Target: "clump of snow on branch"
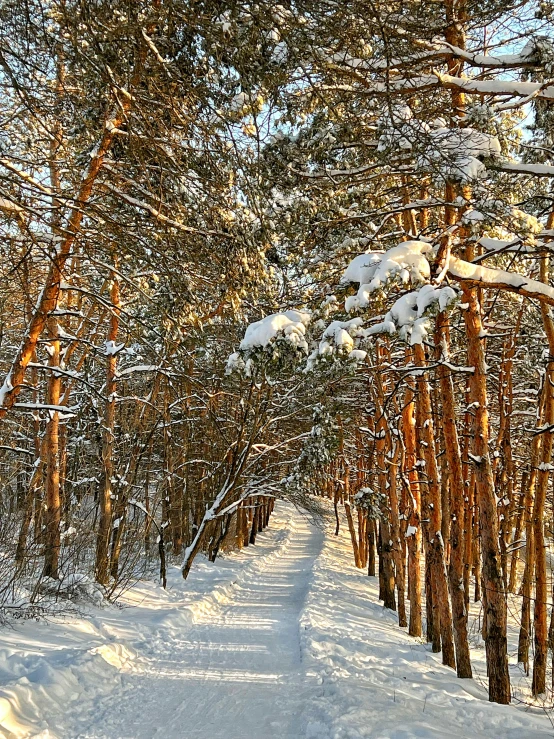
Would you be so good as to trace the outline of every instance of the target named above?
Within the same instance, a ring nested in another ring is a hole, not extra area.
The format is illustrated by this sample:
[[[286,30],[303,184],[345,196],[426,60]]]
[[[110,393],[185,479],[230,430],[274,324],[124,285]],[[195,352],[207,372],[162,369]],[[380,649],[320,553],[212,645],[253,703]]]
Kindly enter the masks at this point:
[[[449,129],[445,127],[439,127],[431,132],[432,144],[418,160],[418,164],[421,169],[438,169],[442,175],[456,179],[462,182],[470,182],[477,179],[481,179],[486,173],[486,166],[481,159],[493,159],[501,156],[501,147],[498,138],[471,128]]]
[[[295,310],[290,310],[269,315],[260,320],[249,325],[246,330],[244,337],[239,346],[239,352],[235,352],[229,357],[227,365],[228,371],[239,370],[249,370],[250,355],[257,350],[263,350],[274,344],[279,340],[286,342],[292,348],[308,354],[308,344],[306,338],[306,331],[311,319],[311,312]],[[246,356],[247,362],[243,361]]]
[[[382,256],[382,252],[370,252],[359,255],[352,260],[345,271],[341,279],[341,283],[356,282],[360,284],[368,283],[374,275],[376,267],[380,263]]]
[[[429,123],[416,119],[408,106],[399,106],[381,120],[381,133],[378,144],[378,150],[382,153],[401,150],[408,152],[421,148],[420,153],[416,155],[416,166],[423,171],[430,171],[450,179],[467,182],[482,178],[486,172],[486,167],[482,160],[499,158],[501,154],[501,146],[498,138],[470,127],[454,129],[448,127],[444,120],[438,119]]]
[[[386,288],[395,282],[404,285],[411,284],[419,288],[406,293],[398,298],[380,323],[365,329],[361,329],[361,323],[355,322],[357,337],[367,338],[374,335],[385,333],[393,334],[398,332],[400,338],[411,344],[421,343],[430,330],[430,316],[436,312],[446,310],[457,299],[457,292],[449,286],[430,285],[431,267],[426,255],[431,255],[432,247],[429,243],[421,241],[407,241],[383,253],[364,254],[357,257],[350,263],[342,277],[342,282],[361,283],[357,295],[346,297],[345,308],[347,312],[368,306],[373,294]],[[336,332],[339,322],[335,321],[329,326],[323,338],[330,333]],[[318,353],[323,354],[326,348],[322,341]],[[350,325],[354,321],[350,321],[343,325]]]
[[[343,275],[341,282],[358,282],[360,286],[357,295],[348,297],[345,304],[346,311],[350,312],[358,308],[366,308],[369,304],[371,294],[395,281],[405,285],[409,283],[415,284],[427,282],[430,278],[430,268],[429,263],[425,255],[431,251],[432,247],[429,243],[423,241],[415,240],[404,242],[384,253],[365,254],[355,258],[350,264]]]
[[[430,330],[430,317],[436,311],[440,312],[448,308],[457,298],[457,292],[449,286],[438,287],[428,284],[423,286],[417,291],[409,292],[397,299],[386,315],[384,321],[371,327],[366,330],[366,336],[382,333],[393,333],[397,331],[400,337],[411,345],[422,343]]]
[[[304,311],[291,310],[281,313],[273,314],[249,325],[240,344],[240,349],[244,351],[257,347],[265,347],[278,336],[282,336],[295,347],[307,351],[308,347],[305,337],[307,327],[311,318],[311,314]]]
[[[554,288],[542,282],[532,279],[520,274],[506,271],[501,269],[487,267],[471,263],[451,256],[449,266],[450,273],[461,279],[469,280],[491,286],[502,285],[518,290],[524,290],[528,294],[541,295],[554,302]]]
[[[111,340],[105,342],[105,355],[107,356],[116,355],[124,349],[125,343],[119,344]]]
[[[241,117],[246,115],[249,113],[256,113],[260,111],[263,106],[264,100],[261,94],[250,94],[246,92],[239,92],[232,99],[229,106],[229,115],[236,117]]]
[[[477,237],[484,233],[488,236],[508,240],[512,240],[515,236],[526,238],[532,242],[537,235],[542,231],[543,226],[539,219],[510,204],[494,199],[488,199],[479,204],[479,208],[470,209],[463,214],[462,223]]]

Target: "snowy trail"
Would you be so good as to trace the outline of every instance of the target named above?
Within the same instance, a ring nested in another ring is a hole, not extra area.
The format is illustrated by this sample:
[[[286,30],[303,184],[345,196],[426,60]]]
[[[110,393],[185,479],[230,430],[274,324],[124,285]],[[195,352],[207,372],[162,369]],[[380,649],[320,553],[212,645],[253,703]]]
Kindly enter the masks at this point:
[[[234,587],[227,603],[202,615],[190,631],[182,636],[174,633],[167,644],[156,646],[142,672],[129,678],[123,705],[120,697],[102,703],[89,718],[95,724],[93,733],[82,732],[82,737],[132,737],[138,739],[153,737],[222,737],[298,737],[303,733],[299,724],[306,689],[302,667],[299,636],[299,617],[308,591],[311,566],[321,547],[322,534],[301,519],[297,524],[294,541],[282,553],[268,557],[263,567],[255,566],[242,583]]]
[[[268,530],[259,535],[255,545],[210,564],[200,558],[185,584],[177,567],[170,568],[170,586],[166,592],[153,582],[143,581],[126,593],[126,608],[90,608],[84,615],[47,623],[26,622],[0,632],[0,739],[531,739],[554,737],[554,724],[541,709],[489,704],[483,678],[484,650],[477,647],[471,652],[477,680],[458,680],[422,640],[414,640],[398,627],[396,615],[378,602],[378,582],[354,567],[346,522],[336,538],[332,520],[320,531],[290,505],[279,503]],[[519,667],[511,660],[512,680],[516,685]]]
[[[108,699],[103,698],[89,708],[86,715],[74,714],[69,730],[72,736],[97,739],[173,737],[227,739],[250,737],[278,737],[294,739],[304,735],[308,717],[303,715],[304,707],[310,704],[309,693],[318,692],[315,677],[309,678],[304,671],[300,649],[299,620],[309,588],[313,564],[321,548],[323,533],[298,515],[294,518],[294,538],[276,551],[254,562],[240,584],[236,584],[220,604],[195,615],[195,625],[190,629],[167,631],[165,644],[159,639],[133,645],[143,655],[139,663],[131,663],[135,672],[125,677],[123,691]]]

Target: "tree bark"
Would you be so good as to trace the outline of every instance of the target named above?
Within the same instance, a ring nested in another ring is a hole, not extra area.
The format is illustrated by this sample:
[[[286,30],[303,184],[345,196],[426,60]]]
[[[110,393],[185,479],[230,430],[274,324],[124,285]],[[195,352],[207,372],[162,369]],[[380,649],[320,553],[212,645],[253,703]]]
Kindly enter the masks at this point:
[[[410,610],[408,632],[411,636],[422,637],[422,605],[421,582],[421,567],[420,558],[422,534],[420,522],[421,510],[421,497],[416,465],[417,455],[416,423],[415,418],[415,394],[413,380],[407,379],[406,390],[402,414],[402,431],[405,450],[404,459],[404,475],[407,480],[407,491],[409,495],[409,504],[408,525],[406,533],[408,556],[408,593],[410,604]],[[408,349],[406,357],[408,363],[411,355]]]
[[[61,533],[60,529],[61,515],[59,460],[59,410],[49,410],[49,419],[46,427],[45,442],[46,466],[46,500],[45,523],[45,558],[43,575],[57,579],[59,575],[59,559],[61,539]],[[60,343],[58,325],[56,318],[52,316],[48,319],[49,341],[48,347],[49,355],[48,365],[50,369],[48,381],[47,404],[54,406],[59,406],[61,390],[61,375],[57,374],[56,370],[60,365]]]
[[[472,453],[476,472],[476,486],[482,526],[481,533],[482,567],[483,583],[486,590],[486,634],[485,639],[489,680],[489,701],[505,704],[510,703],[510,680],[508,668],[507,641],[507,613],[498,542],[498,521],[493,477],[489,451],[489,423],[487,389],[487,373],[484,348],[482,342],[482,325],[480,307],[476,289],[463,283],[463,301],[469,305],[464,314],[467,342],[468,364],[474,368],[470,381],[471,400],[475,405],[475,430]]]
[[[464,592],[464,534],[465,490],[460,447],[456,422],[456,406],[451,371],[443,364],[439,364],[438,373],[442,397],[442,429],[445,446],[445,453],[449,474],[450,509],[451,516],[450,531],[450,558],[448,571],[453,620],[457,675],[461,678],[471,678],[472,674],[467,629],[467,613]],[[449,334],[448,317],[446,313],[439,313],[436,322],[435,342],[439,353],[439,358],[445,360],[449,358]]]
[[[368,547],[368,576],[376,577],[375,534],[375,523],[374,519],[368,519],[367,535],[368,539],[367,545]]]
[[[452,632],[452,616],[450,606],[446,568],[444,544],[441,531],[441,497],[440,478],[435,447],[431,401],[428,382],[423,372],[417,377],[418,401],[421,406],[424,423],[419,430],[424,444],[424,449],[427,490],[429,501],[429,554],[432,573],[433,592],[433,603],[437,605],[439,617],[443,659],[443,664],[455,667],[454,643]],[[415,364],[423,370],[426,366],[425,353],[422,344],[415,344],[414,349]]]
[[[111,313],[106,345],[107,349],[105,394],[106,398],[102,428],[102,474],[99,495],[99,522],[96,551],[96,578],[97,582],[104,585],[108,583],[109,569],[109,546],[112,522],[112,489],[114,474],[114,464],[113,459],[116,400],[117,394],[117,356],[115,349],[118,336],[121,304],[120,299],[119,279],[114,271],[112,278],[110,294],[111,302]]]
[[[397,470],[399,465],[400,455],[400,448],[397,441],[395,443],[394,450],[389,455],[387,459],[389,466],[389,491],[391,523],[391,533],[393,545],[393,552],[395,567],[397,596],[398,602],[398,614],[399,626],[404,627],[408,625],[405,600],[405,584],[403,555],[404,551],[401,540],[401,535],[399,515],[399,501],[397,489]]]
[[[380,538],[380,550],[379,554],[381,570],[380,582],[382,599],[386,608],[396,611],[394,558],[391,544],[392,540],[389,505],[391,501],[385,501],[381,507],[381,516],[379,528]],[[378,374],[376,380],[377,391],[375,400],[376,406],[376,430],[375,459],[378,471],[379,490],[384,493],[388,489],[389,485],[386,463],[386,456],[388,436],[388,420],[385,415],[384,388],[382,381],[382,376]],[[385,357],[386,349],[379,341],[377,349],[378,363]]]
[[[554,439],[552,430],[548,430],[543,434],[540,457],[540,462],[537,474],[536,492],[533,513],[533,540],[535,552],[535,588],[534,629],[535,651],[533,665],[532,692],[535,696],[546,692],[546,674],[548,651],[548,634],[547,611],[548,596],[547,581],[546,544],[544,534],[544,516]],[[547,304],[541,303],[541,314],[548,343],[549,355],[547,361],[543,389],[545,394],[544,411],[544,423],[551,429],[554,425],[554,321]],[[545,253],[540,263],[541,281],[548,284],[548,259]]]

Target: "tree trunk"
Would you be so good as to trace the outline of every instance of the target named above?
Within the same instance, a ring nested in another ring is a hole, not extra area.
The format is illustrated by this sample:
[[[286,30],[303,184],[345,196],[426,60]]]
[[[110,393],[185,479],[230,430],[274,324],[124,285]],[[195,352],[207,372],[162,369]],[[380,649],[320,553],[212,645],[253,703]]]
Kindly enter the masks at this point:
[[[61,516],[59,461],[59,411],[50,409],[49,418],[46,428],[45,441],[46,467],[46,500],[45,523],[45,558],[43,575],[57,579],[59,575],[59,558],[61,538],[60,526]],[[61,376],[54,371],[60,366],[60,343],[57,319],[51,315],[48,320],[49,343],[48,348],[49,356],[48,365],[50,369],[48,381],[47,404],[54,406],[59,406],[61,390]]]
[[[533,440],[531,452],[531,471],[527,479],[527,484],[525,492],[524,514],[526,523],[526,554],[525,563],[521,586],[522,606],[518,645],[518,663],[522,665],[528,675],[529,669],[529,650],[531,634],[531,612],[532,584],[534,569],[533,519],[532,512],[534,501],[536,478],[541,437],[537,435]]]
[[[392,537],[390,520],[389,501],[384,501],[381,506],[380,535],[380,574],[381,594],[384,602],[384,606],[392,610],[396,610],[394,560],[392,546]],[[378,471],[379,491],[386,492],[389,484],[386,462],[386,455],[389,437],[388,432],[388,420],[385,414],[385,389],[382,382],[382,376],[378,374],[376,385],[377,389],[375,401],[376,405],[376,430],[375,459]],[[378,362],[387,357],[387,352],[385,347],[380,341],[377,347]]]
[[[57,308],[63,271],[79,233],[85,212],[85,206],[92,194],[97,178],[120,127],[126,120],[131,109],[134,98],[132,91],[141,82],[144,70],[144,63],[148,50],[147,45],[141,41],[127,88],[130,94],[118,97],[115,103],[115,114],[105,119],[99,142],[92,153],[86,170],[80,180],[80,185],[72,200],[74,204],[68,216],[64,237],[52,258],[39,299],[31,317],[24,337],[6,378],[0,390],[0,420],[12,408],[21,389],[27,368],[33,356],[39,339],[52,313]]]
[[[422,534],[420,525],[421,503],[419,481],[416,468],[417,450],[414,391],[413,380],[407,378],[405,395],[402,413],[402,432],[405,450],[404,459],[404,475],[407,480],[407,491],[409,495],[408,526],[406,532],[408,555],[408,593],[410,604],[410,610],[408,632],[411,636],[422,637],[422,629],[421,564],[420,565],[421,539]],[[412,354],[408,351],[406,356],[407,364]]]
[[[368,552],[368,576],[376,577],[376,557],[375,546],[376,542],[375,533],[375,523],[374,519],[368,519],[367,535],[368,541],[367,540]]]
[[[258,515],[259,497],[256,497],[252,517],[252,523],[249,540],[249,543],[253,545],[255,544],[256,538],[258,531],[258,523],[259,519]]]
[[[486,635],[485,639],[489,680],[489,700],[505,704],[510,703],[510,682],[507,649],[507,613],[498,542],[498,522],[495,493],[489,451],[489,424],[487,390],[487,373],[484,348],[482,342],[482,324],[477,289],[463,284],[463,301],[469,305],[464,314],[468,351],[468,364],[474,368],[470,379],[471,401],[475,404],[475,430],[472,453],[476,471],[476,485],[481,521],[481,541],[483,582],[487,592],[486,605]]]
[[[524,523],[525,503],[525,492],[527,485],[527,474],[524,470],[521,477],[520,490],[518,502],[516,509],[516,524],[513,538],[511,542],[511,553],[508,589],[510,593],[514,593],[516,589],[517,573],[520,556],[521,541],[522,537]]]
[[[427,488],[429,499],[429,553],[431,562],[433,591],[433,602],[437,605],[439,616],[443,658],[443,664],[455,667],[454,642],[452,632],[452,616],[450,606],[444,547],[441,530],[442,517],[441,512],[441,491],[434,436],[431,401],[428,382],[423,372],[417,378],[418,398],[424,420],[420,432],[424,445],[425,467],[427,478]],[[414,349],[415,364],[423,369],[426,365],[424,348],[421,344],[415,344]]]
[[[533,665],[532,692],[535,696],[546,692],[546,672],[548,652],[548,635],[547,612],[548,595],[547,582],[546,544],[544,534],[544,517],[547,492],[550,474],[554,438],[551,430],[554,425],[554,324],[549,307],[541,303],[541,313],[549,347],[549,356],[547,360],[543,389],[545,394],[544,411],[544,422],[549,428],[542,436],[540,459],[537,475],[535,502],[533,512],[533,534],[535,554],[535,589],[534,628],[535,650]],[[548,257],[544,255],[540,262],[541,281],[548,284]]]
[[[107,584],[109,572],[109,546],[112,522],[112,489],[114,474],[114,465],[113,461],[115,417],[117,390],[117,356],[115,349],[118,336],[121,303],[118,277],[114,271],[112,278],[110,294],[112,307],[106,345],[107,351],[105,392],[106,398],[102,428],[102,474],[99,495],[99,523],[96,550],[96,579],[99,584]]]
[[[391,532],[396,578],[396,584],[398,603],[398,614],[399,626],[404,627],[408,625],[405,600],[405,584],[403,555],[404,551],[401,540],[401,536],[399,514],[399,502],[397,490],[397,470],[399,465],[400,455],[400,449],[398,442],[394,442],[394,451],[388,456],[389,468],[389,492],[391,524]]]
[[[344,507],[346,516],[353,550],[355,567],[362,568],[357,537],[352,514],[350,501],[345,496]]]
[[[451,373],[444,364],[440,364],[438,370],[442,399],[442,429],[445,446],[445,456],[449,472],[450,514],[451,512],[450,536],[449,586],[452,605],[457,674],[461,678],[472,678],[472,673],[467,631],[467,613],[464,592],[464,534],[465,490],[460,447],[456,423],[456,405]],[[439,359],[446,361],[449,357],[449,335],[448,318],[446,312],[437,315],[435,341],[439,354]]]

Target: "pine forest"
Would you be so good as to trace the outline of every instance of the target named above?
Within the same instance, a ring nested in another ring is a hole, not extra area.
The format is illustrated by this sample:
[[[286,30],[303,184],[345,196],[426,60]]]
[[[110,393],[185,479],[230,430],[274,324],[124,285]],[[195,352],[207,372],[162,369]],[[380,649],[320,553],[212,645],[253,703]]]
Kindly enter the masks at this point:
[[[0,0],[0,738],[119,739],[400,739],[460,737],[524,739],[554,737],[554,5],[550,0],[122,0]]]

